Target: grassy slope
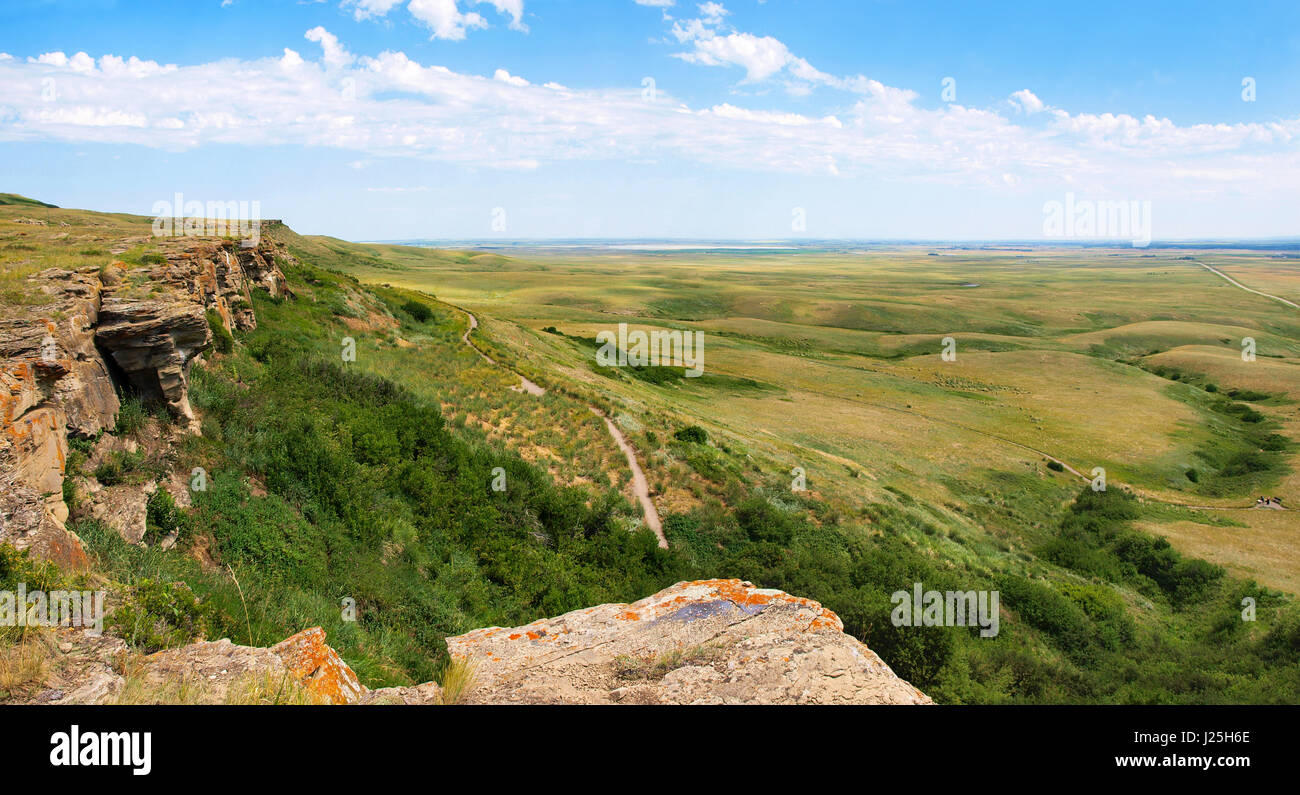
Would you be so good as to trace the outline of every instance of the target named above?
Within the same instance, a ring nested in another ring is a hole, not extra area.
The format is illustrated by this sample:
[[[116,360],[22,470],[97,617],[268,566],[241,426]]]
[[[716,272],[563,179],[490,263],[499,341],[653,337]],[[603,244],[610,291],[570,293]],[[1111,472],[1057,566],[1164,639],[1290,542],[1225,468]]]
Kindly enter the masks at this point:
[[[0,193],[0,206],[22,206],[40,208],[56,208],[57,206],[16,194],[8,193]]]
[[[1169,382],[1139,367],[1141,357],[1198,341],[1231,355],[1245,335],[1258,340],[1262,363],[1300,364],[1300,315],[1236,289],[1193,264],[1168,255],[1150,256],[1131,251],[960,254],[931,257],[904,250],[866,256],[588,255],[542,258],[485,268],[407,252],[404,272],[349,267],[363,278],[429,290],[498,321],[492,331],[514,349],[535,381],[590,384],[590,352],[568,343],[623,321],[653,327],[695,328],[708,332],[710,372],[771,387],[760,393],[697,389],[685,383],[663,390],[616,379],[596,379],[593,388],[630,407],[638,426],[700,421],[784,466],[801,466],[853,502],[876,497],[884,484],[939,502],[968,503],[984,490],[971,476],[986,471],[1057,479],[1056,498],[1039,504],[1035,523],[1068,496],[1069,479],[1048,473],[1036,451],[1046,451],[1084,471],[1103,466],[1111,477],[1161,499],[1198,504],[1244,505],[1262,491],[1287,491],[1296,462],[1226,484],[1186,478],[1187,470],[1207,470],[1206,449],[1250,443],[1247,426],[1224,424],[1205,396],[1170,390]],[[1242,560],[1240,571],[1289,588],[1300,576],[1300,561],[1278,561],[1281,567]],[[1271,517],[1227,512],[1206,522],[1244,521],[1279,544],[1285,540]],[[1276,270],[1255,254],[1221,256],[1253,275]],[[1294,411],[1281,404],[1260,409],[1288,435]],[[940,361],[940,340],[951,333],[960,341],[957,362]],[[659,495],[671,503],[688,503],[675,472]],[[1247,372],[1228,386],[1259,380]],[[536,333],[551,325],[568,337]],[[1237,565],[1229,549],[1218,559]],[[871,478],[848,476],[865,469]],[[950,489],[960,479],[970,488]]]
[[[917,499],[944,529],[935,551],[945,558],[999,568],[1012,554],[1049,536],[1058,506],[1072,495],[1073,480],[1045,469],[1042,457],[1007,442],[1052,452],[1087,472],[1094,465],[1158,498],[1201,504],[1249,502],[1258,489],[1277,488],[1282,467],[1256,475],[1191,483],[1183,473],[1208,466],[1206,449],[1251,444],[1253,429],[1216,411],[1214,397],[1133,366],[1133,358],[1191,339],[1235,346],[1243,317],[1253,320],[1247,330],[1275,355],[1294,357],[1295,318],[1227,291],[1180,262],[1118,251],[1079,262],[1076,254],[961,255],[934,259],[898,254],[862,261],[828,257],[814,262],[756,258],[619,256],[533,260],[484,269],[406,254],[407,272],[353,270],[365,278],[428,289],[499,320],[493,329],[504,344],[529,351],[523,368],[543,383],[580,382],[626,409],[625,427],[647,430],[641,441],[659,470],[657,502],[689,511],[701,504],[680,493],[676,451],[655,445],[675,425],[701,423],[739,452],[716,461],[686,460],[695,473],[771,471],[797,464],[809,471],[817,494],[844,511],[899,495]],[[765,390],[702,389],[688,381],[654,389],[634,380],[592,378],[589,348],[575,342],[617,322],[710,330],[709,371],[767,386]],[[1185,511],[1150,503],[1142,525],[1186,544],[1190,535],[1210,539],[1241,523],[1269,549],[1283,548],[1293,524],[1271,513]],[[1222,545],[1212,557],[1242,573],[1291,590],[1299,562],[1289,555],[1264,556]],[[934,355],[944,333],[956,333],[968,354],[949,364]],[[1285,411],[1265,411],[1273,422],[1286,423]],[[543,326],[560,328],[562,336],[535,333]],[[1036,560],[1029,571],[1054,576]],[[1185,547],[1204,555],[1204,542]]]
[[[523,301],[518,325],[496,314],[506,302],[481,300],[484,343],[503,361],[542,371],[553,389],[540,401],[507,390],[510,378],[463,348],[464,315],[407,287],[445,293],[420,269],[471,269],[451,289],[468,293],[485,272],[465,254],[401,250],[404,265],[365,273],[395,286],[371,290],[327,268],[389,256],[387,248],[328,242],[283,232],[305,264],[288,272],[297,299],[277,303],[258,296],[259,328],[194,376],[194,400],[206,424],[172,465],[184,472],[201,463],[214,477],[186,520],[186,555],[131,549],[90,521],[76,525],[114,583],[184,579],[203,598],[211,633],[263,644],[318,622],[369,684],[418,681],[438,667],[440,637],[475,626],[518,623],[601,601],[634,598],[685,577],[736,576],[824,601],[899,672],[944,701],[1289,701],[1297,690],[1300,623],[1287,600],[1186,561],[1130,530],[1136,521],[1211,522],[1193,512],[1143,506],[1138,512],[1088,498],[1061,514],[1079,486],[1063,476],[994,455],[982,462],[953,444],[977,448],[982,435],[950,431],[951,462],[896,455],[891,443],[860,451],[848,433],[861,403],[834,394],[794,411],[774,410],[762,431],[746,424],[755,407],[835,391],[827,370],[814,383],[763,387],[718,377],[658,386],[592,371],[585,342],[535,331],[549,313],[572,331],[572,308]],[[589,454],[600,445],[599,426],[582,419],[588,399],[613,411],[649,460],[650,479],[669,493],[664,519],[674,549],[662,554],[638,527],[631,503],[599,481],[599,473],[622,470],[615,455]],[[1000,588],[1004,595],[1002,632],[991,641],[965,629],[899,628],[888,623],[889,594],[914,582],[940,589]],[[945,383],[910,360],[836,353],[827,365],[870,374],[902,401],[984,394],[966,381]],[[765,342],[710,362],[710,376],[743,375],[749,352],[783,347]],[[656,321],[666,313],[709,314],[713,298],[677,304],[657,293]],[[673,441],[671,432],[692,419],[708,427],[709,444]],[[496,287],[539,267],[491,261]],[[808,462],[810,492],[789,492],[791,461]],[[838,424],[802,426],[800,418],[824,409],[844,409]],[[413,296],[428,303],[433,317],[420,323],[399,307]],[[1235,620],[1243,594],[1260,602],[1260,622]],[[544,471],[514,454],[538,448],[557,452]],[[486,488],[495,466],[506,468],[511,488],[499,495]],[[338,355],[343,336],[357,341],[358,361],[343,366]],[[339,599],[357,598],[360,621],[341,621]],[[816,348],[788,353],[790,363],[823,362]],[[13,229],[24,239],[51,243],[47,230]],[[626,301],[617,289],[597,287],[601,301]],[[69,214],[72,237],[95,234]],[[901,450],[923,440],[900,435]],[[39,267],[46,251],[27,252]]]

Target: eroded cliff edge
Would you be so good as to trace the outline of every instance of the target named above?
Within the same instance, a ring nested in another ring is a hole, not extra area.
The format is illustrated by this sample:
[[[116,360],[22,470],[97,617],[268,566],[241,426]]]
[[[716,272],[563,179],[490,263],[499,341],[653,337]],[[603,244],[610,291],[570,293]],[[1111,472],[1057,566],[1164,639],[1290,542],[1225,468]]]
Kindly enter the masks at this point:
[[[75,570],[88,564],[79,539],[65,527],[69,509],[62,497],[70,437],[91,438],[115,425],[120,408],[119,391],[127,390],[166,407],[184,431],[196,431],[187,393],[190,365],[214,344],[213,330],[247,330],[256,326],[250,291],[261,288],[278,297],[288,289],[275,257],[288,256],[266,237],[248,248],[233,240],[212,239],[164,241],[161,254],[128,269],[122,262],[73,270],[48,269],[29,278],[40,300],[7,309],[0,323],[0,540]]]

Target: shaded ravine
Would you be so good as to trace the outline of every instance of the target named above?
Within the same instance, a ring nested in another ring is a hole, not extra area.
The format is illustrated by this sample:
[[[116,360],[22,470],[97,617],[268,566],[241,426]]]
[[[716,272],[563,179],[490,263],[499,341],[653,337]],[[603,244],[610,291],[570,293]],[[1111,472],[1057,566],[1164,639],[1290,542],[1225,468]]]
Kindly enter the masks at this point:
[[[667,549],[668,543],[658,514],[649,494],[648,481],[637,460],[635,451],[622,432],[612,420],[595,406],[589,406],[590,410],[603,419],[610,434],[625,456],[632,475],[632,491],[642,508],[645,522],[657,537],[660,548]],[[473,344],[470,338],[470,333],[478,327],[478,321],[472,313],[460,307],[455,307],[466,314],[469,320],[469,327],[462,336],[463,341],[491,365],[501,366],[486,353]],[[522,380],[520,386],[510,388],[516,391],[523,391],[535,396],[545,395],[545,389],[515,371],[515,374]]]

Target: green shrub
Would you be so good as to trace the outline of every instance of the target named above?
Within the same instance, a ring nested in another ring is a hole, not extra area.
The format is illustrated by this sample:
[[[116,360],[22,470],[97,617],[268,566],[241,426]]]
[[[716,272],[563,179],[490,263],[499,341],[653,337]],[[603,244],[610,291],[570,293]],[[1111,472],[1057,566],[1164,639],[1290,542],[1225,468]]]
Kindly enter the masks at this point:
[[[421,302],[411,299],[402,304],[401,308],[414,319],[420,323],[426,323],[433,318],[433,312],[428,306]]]
[[[1265,454],[1254,451],[1244,451],[1230,456],[1220,470],[1220,474],[1227,477],[1245,475],[1268,471],[1272,465],[1272,461]]]
[[[703,444],[707,442],[707,432],[699,426],[692,425],[680,429],[674,433],[674,437],[678,440],[684,442],[698,444]]]
[[[108,616],[105,623],[106,630],[147,653],[184,645],[207,636],[212,618],[210,607],[202,603],[185,582],[161,582],[146,578],[139,581],[129,589],[125,601]]]
[[[153,545],[175,532],[178,543],[186,537],[188,528],[188,515],[177,506],[173,496],[160,484],[147,500],[146,531],[143,539],[146,544]]]
[[[211,332],[215,351],[220,354],[230,354],[234,348],[234,339],[231,333],[226,327],[219,313],[209,308],[206,314],[207,321]]]
[[[144,452],[139,450],[132,452],[119,450],[110,452],[95,470],[93,475],[102,485],[109,486],[117,485],[133,480],[132,476],[138,474],[142,471],[145,457]]]
[[[1063,472],[1065,468],[1063,464],[1056,460],[1049,460],[1047,464],[1047,468],[1054,471],[1059,472]]]
[[[1062,649],[1071,652],[1082,651],[1089,643],[1089,623],[1083,611],[1070,600],[1052,588],[1014,575],[1003,575],[996,579],[1002,602],[1015,611],[1021,619],[1051,636]]]
[[[121,397],[120,406],[114,430],[114,434],[119,436],[135,434],[145,426],[150,415],[142,399],[135,395],[126,395]]]
[[[29,550],[20,551],[8,543],[0,545],[0,590],[14,591],[19,583],[25,583],[28,592],[37,590],[46,591],[56,590],[62,586],[63,578],[57,566],[50,562],[32,557]]]

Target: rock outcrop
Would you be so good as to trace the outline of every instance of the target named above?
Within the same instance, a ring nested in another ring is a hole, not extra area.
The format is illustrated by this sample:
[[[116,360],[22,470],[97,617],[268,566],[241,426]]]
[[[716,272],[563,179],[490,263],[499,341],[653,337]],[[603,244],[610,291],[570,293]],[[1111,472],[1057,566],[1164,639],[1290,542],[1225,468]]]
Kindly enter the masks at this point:
[[[470,703],[602,704],[607,703],[708,704],[926,704],[931,699],[897,676],[872,650],[845,632],[839,617],[816,602],[735,580],[683,582],[632,604],[605,604],[512,629],[488,628],[447,639],[448,653],[473,668],[475,682],[463,699]]]
[[[218,704],[244,701],[244,691],[254,688],[274,689],[290,682],[300,688],[311,704],[357,704],[367,692],[351,669],[325,641],[325,632],[317,627],[297,634],[270,648],[241,646],[224,639],[162,651],[133,661],[124,641],[110,636],[98,636],[78,630],[65,630],[57,661],[44,686],[29,701],[38,704],[88,704],[174,702]]]
[[[682,582],[633,604],[604,604],[512,629],[490,627],[447,639],[448,651],[461,667],[463,686],[447,693],[436,683],[369,690],[328,644],[322,628],[307,629],[270,648],[239,646],[226,639],[157,652],[136,663],[129,678],[120,672],[126,651],[123,640],[63,629],[60,636],[76,640],[60,644],[66,657],[29,699],[31,703],[112,703],[122,700],[169,699],[182,692],[187,703],[228,703],[248,681],[291,681],[304,688],[313,702],[326,704],[431,705],[451,700],[466,704],[927,704],[932,700],[898,676],[869,648],[844,632],[840,618],[816,602],[737,580]]]
[[[236,241],[185,238],[153,241],[164,249],[147,263],[128,268],[121,262],[72,270],[49,269],[30,277],[43,301],[7,308],[0,325],[0,540],[77,570],[87,564],[79,539],[65,528],[69,510],[62,497],[69,435],[86,438],[113,427],[120,409],[119,386],[165,404],[174,416],[193,427],[194,416],[188,401],[189,368],[194,359],[214,344],[209,314],[228,331],[255,328],[250,291],[261,288],[278,297],[288,289],[275,257],[284,255],[268,237],[256,247],[244,248]]]
[[[164,402],[175,416],[191,421],[194,417],[187,397],[189,368],[195,357],[213,345],[208,315],[211,311],[227,331],[255,329],[256,320],[251,301],[251,289],[261,288],[278,297],[286,291],[285,278],[274,263],[275,253],[271,248],[245,248],[233,241],[202,241],[164,255],[165,261],[124,271],[119,262],[109,267],[105,278],[112,286],[106,287],[95,332],[95,343],[106,351],[137,393]]]

